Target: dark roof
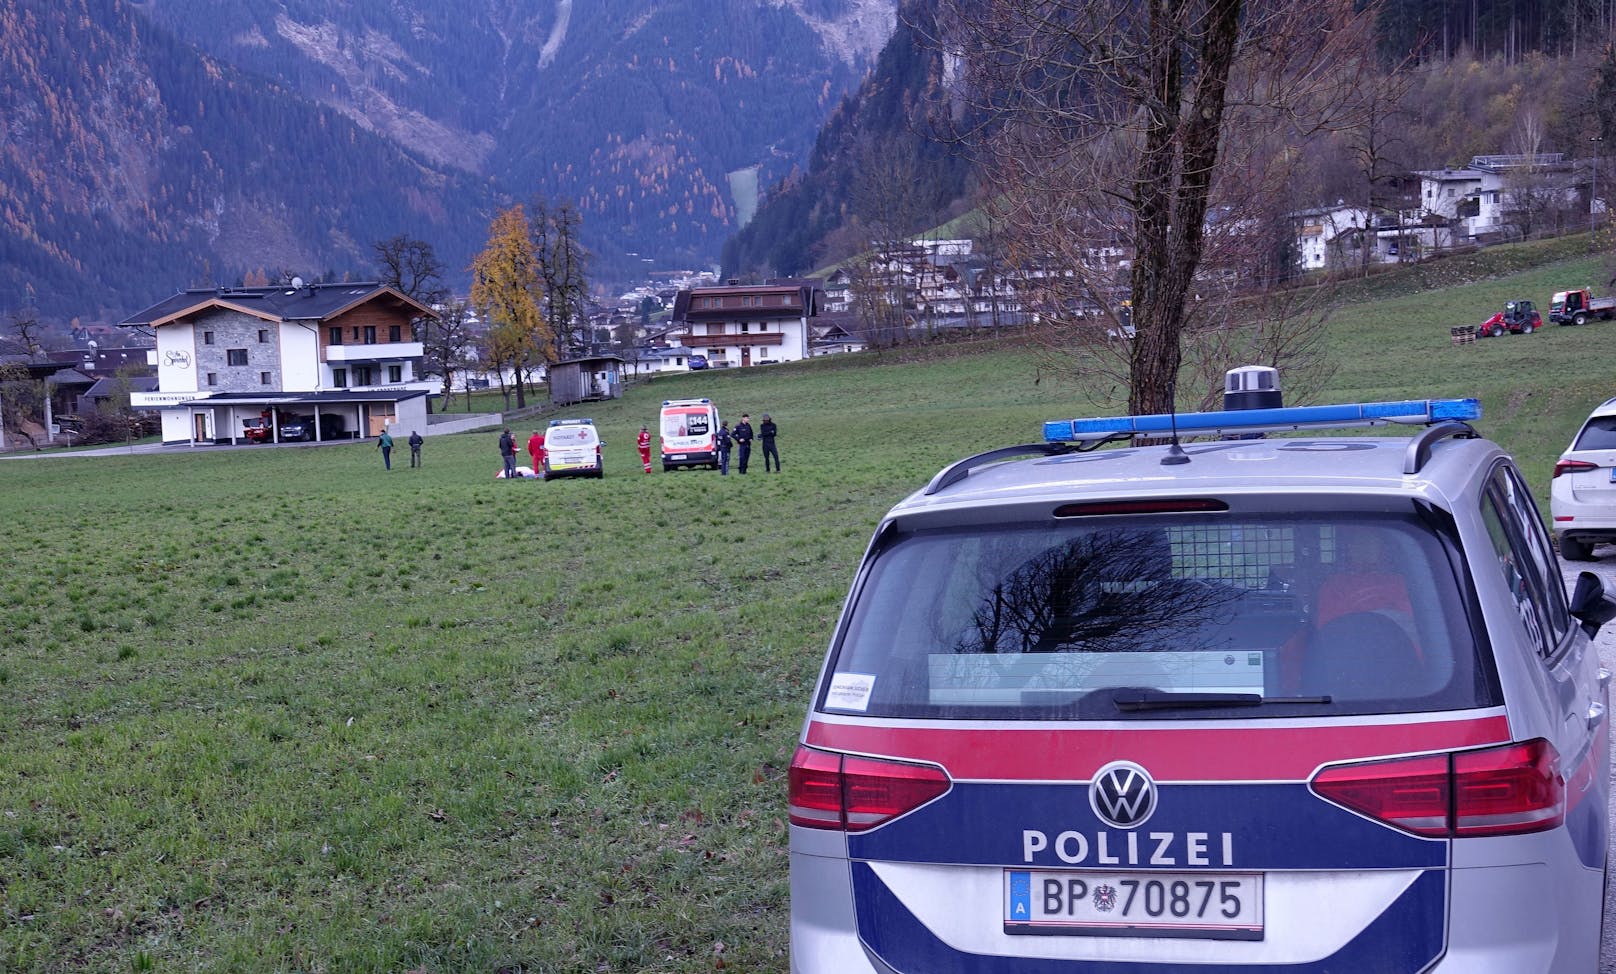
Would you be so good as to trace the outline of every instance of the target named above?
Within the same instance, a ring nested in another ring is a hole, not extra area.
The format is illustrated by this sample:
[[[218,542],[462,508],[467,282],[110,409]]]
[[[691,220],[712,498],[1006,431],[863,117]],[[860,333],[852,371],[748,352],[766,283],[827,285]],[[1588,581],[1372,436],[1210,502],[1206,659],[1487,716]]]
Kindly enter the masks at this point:
[[[215,307],[235,310],[273,321],[299,321],[324,320],[341,314],[358,305],[377,300],[391,301],[408,314],[436,317],[436,313],[393,288],[374,282],[352,282],[348,283],[293,286],[187,289],[119,322],[122,327],[156,327]]]
[[[32,379],[43,379],[73,367],[71,363],[44,362],[32,361],[25,355],[14,355],[0,354],[0,364],[19,365],[26,369]]]
[[[615,355],[599,355],[582,357],[558,361],[551,364],[550,369],[558,366],[578,364],[615,362],[622,365],[625,361],[622,357]]]
[[[96,399],[113,397],[121,383],[127,382],[127,391],[134,393],[159,392],[158,379],[154,376],[140,376],[125,380],[117,378],[100,378],[83,393],[85,397]]]
[[[92,377],[72,367],[71,363],[67,363],[59,370],[51,375],[48,380],[51,385],[60,386],[72,386],[81,385],[87,388],[94,384],[96,380]]]
[[[143,371],[155,373],[155,368],[148,364],[148,354],[154,350],[152,346],[125,346],[90,349],[80,348],[50,351],[45,354],[49,361],[72,364],[85,374],[98,377],[114,375],[119,369],[132,365],[137,366]]]
[[[679,291],[675,299],[670,318],[674,322],[715,319],[726,320],[741,316],[752,320],[767,319],[788,319],[817,315],[818,296],[821,292],[817,279],[801,279],[812,283],[794,284],[734,285],[688,289]],[[746,307],[738,304],[730,307],[727,298],[764,295],[793,295],[796,303],[790,306],[775,305]],[[717,308],[702,308],[695,303],[698,298],[718,298],[721,306]]]

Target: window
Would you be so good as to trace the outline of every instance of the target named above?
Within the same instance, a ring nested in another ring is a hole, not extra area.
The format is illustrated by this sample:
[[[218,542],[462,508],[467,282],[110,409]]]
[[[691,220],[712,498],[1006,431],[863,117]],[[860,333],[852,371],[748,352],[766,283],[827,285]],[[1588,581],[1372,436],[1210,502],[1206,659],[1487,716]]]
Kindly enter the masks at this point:
[[[374,371],[372,366],[357,366],[353,369],[355,384],[361,386],[371,385],[374,381]]]
[[[1616,416],[1598,416],[1588,419],[1584,429],[1579,433],[1573,450],[1597,450],[1616,449]]]
[[[359,340],[360,334],[358,326],[354,326],[351,330],[351,336],[353,341],[357,343]]]
[[[203,344],[210,346],[214,344],[214,332],[210,330],[203,332]]]
[[[206,376],[206,384],[211,387],[217,385],[217,374],[213,372],[208,372]]]
[[[1501,466],[1494,470],[1487,495],[1483,500],[1482,515],[1497,554],[1505,582],[1516,602],[1518,612],[1537,651],[1544,657],[1552,657],[1570,626],[1570,619],[1558,566],[1543,529],[1541,517],[1513,470]]]
[[[388,383],[397,384],[403,382],[402,371],[402,366],[396,365],[388,366]]]
[[[272,373],[268,371],[260,371],[260,381],[261,385],[272,385]]]
[[[991,524],[894,533],[871,562],[832,665],[836,672],[872,682],[867,715],[968,719],[1051,719],[1052,715],[1122,719],[1103,691],[1149,685],[1163,690],[1329,696],[1329,702],[1263,715],[1409,713],[1482,705],[1498,699],[1470,634],[1461,587],[1439,538],[1416,518],[1376,514],[1300,516],[1277,510],[1207,518],[1078,518],[1056,525]]]
[[[347,369],[333,369],[333,385],[339,388],[343,388],[348,385],[347,374]]]
[[[334,345],[339,345],[343,344],[342,335],[342,328],[339,326],[333,326],[328,329],[329,337],[329,344]]]
[[[740,330],[742,334],[747,334],[749,331],[749,323],[743,321],[740,326]]]
[[[248,363],[247,349],[229,349],[227,352],[227,364],[231,366],[246,366]]]
[[[266,329],[258,329],[258,342],[261,344],[267,344],[269,341],[269,331]]]
[[[397,325],[393,325],[389,327],[389,342],[399,342],[402,340],[401,333],[401,326]]]
[[[364,326],[364,344],[376,344],[376,326]]]

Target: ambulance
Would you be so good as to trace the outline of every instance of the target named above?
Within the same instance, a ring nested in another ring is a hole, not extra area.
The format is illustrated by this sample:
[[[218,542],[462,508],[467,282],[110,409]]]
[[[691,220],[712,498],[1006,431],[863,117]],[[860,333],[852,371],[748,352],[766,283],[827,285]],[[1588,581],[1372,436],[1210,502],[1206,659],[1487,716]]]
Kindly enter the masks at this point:
[[[715,470],[719,467],[715,436],[720,422],[717,410],[709,398],[664,400],[660,414],[660,427],[662,465],[665,472],[679,468],[705,466]]]

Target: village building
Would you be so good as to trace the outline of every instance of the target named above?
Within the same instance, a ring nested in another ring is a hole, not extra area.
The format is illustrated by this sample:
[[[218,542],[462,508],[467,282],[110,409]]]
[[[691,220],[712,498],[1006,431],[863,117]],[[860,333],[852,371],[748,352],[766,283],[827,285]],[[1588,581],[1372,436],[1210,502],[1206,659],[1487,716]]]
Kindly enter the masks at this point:
[[[429,396],[439,385],[420,374],[423,348],[412,331],[412,319],[436,316],[433,311],[391,287],[375,283],[306,284],[297,279],[283,286],[187,289],[123,320],[119,324],[154,336],[158,391],[131,394],[131,407],[161,412],[164,444],[246,443],[249,429],[267,430],[263,438],[278,443],[287,428],[310,440],[365,438],[426,428]]]
[[[731,285],[680,290],[675,300],[668,340],[707,358],[710,367],[745,367],[806,359],[810,354],[810,319],[817,315],[816,297],[819,284],[818,280],[795,279],[759,285]]]

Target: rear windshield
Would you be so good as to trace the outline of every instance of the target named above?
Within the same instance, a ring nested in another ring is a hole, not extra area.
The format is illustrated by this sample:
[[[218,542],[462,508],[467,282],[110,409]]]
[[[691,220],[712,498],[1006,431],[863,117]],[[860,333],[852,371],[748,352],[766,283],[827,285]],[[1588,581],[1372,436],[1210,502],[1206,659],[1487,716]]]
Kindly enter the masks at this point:
[[[666,437],[707,436],[712,430],[711,411],[707,409],[694,409],[690,410],[665,410],[662,415],[662,435]]]
[[[1414,517],[1370,516],[1322,520],[1280,515],[1187,519],[1177,514],[1171,519],[1082,518],[1043,524],[910,533],[883,545],[858,591],[819,703],[827,711],[886,716],[988,719],[1238,717],[1422,712],[1494,705],[1499,691],[1473,639],[1453,567],[1439,538]]]
[[[1616,449],[1616,416],[1591,417],[1578,436],[1573,450],[1597,450]]]
[[[597,442],[598,436],[594,427],[587,425],[559,426],[551,428],[546,437],[546,447],[553,449],[559,449],[571,446],[592,446]]]

